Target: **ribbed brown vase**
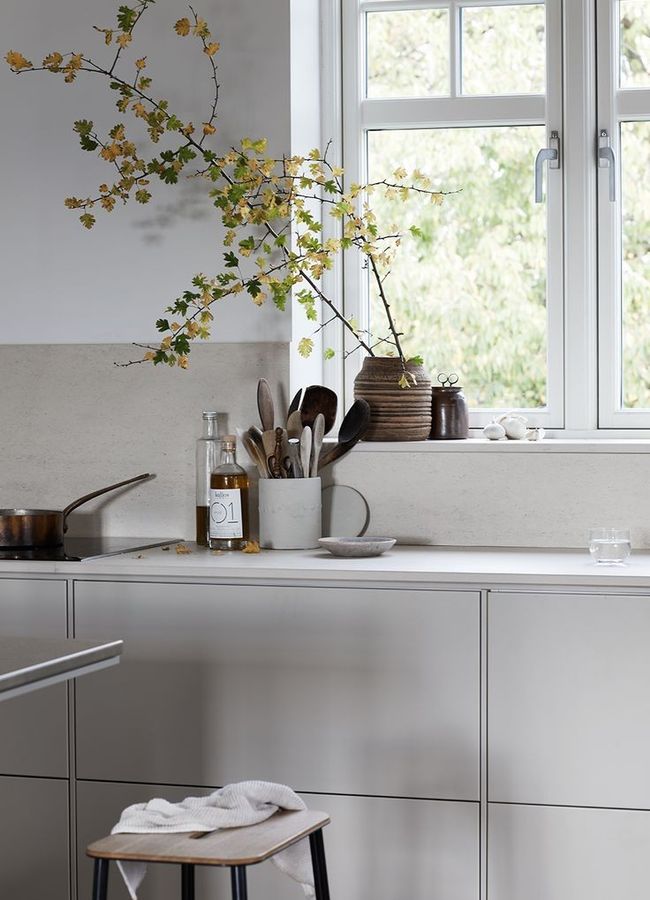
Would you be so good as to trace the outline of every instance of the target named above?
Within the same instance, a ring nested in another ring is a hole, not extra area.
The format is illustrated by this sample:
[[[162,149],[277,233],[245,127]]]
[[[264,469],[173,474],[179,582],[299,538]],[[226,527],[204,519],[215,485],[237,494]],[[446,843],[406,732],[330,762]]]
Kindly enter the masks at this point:
[[[429,437],[432,421],[431,409],[432,397],[432,383],[421,364],[406,363],[406,370],[415,377],[416,383],[407,388],[400,387],[398,383],[403,371],[402,364],[398,358],[380,357],[366,357],[361,370],[355,380],[354,391],[355,399],[362,398],[369,403],[371,410],[370,426],[363,439],[369,441],[412,441],[425,440]]]

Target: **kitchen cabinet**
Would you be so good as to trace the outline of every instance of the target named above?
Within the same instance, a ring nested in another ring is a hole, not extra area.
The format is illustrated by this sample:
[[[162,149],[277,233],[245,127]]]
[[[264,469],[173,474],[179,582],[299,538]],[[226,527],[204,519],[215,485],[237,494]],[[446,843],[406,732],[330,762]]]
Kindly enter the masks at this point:
[[[522,803],[633,808],[650,808],[650,768],[647,763],[650,740],[650,597],[619,594],[491,592],[488,603],[488,800]]]
[[[384,798],[327,796],[304,793],[303,798],[311,808],[327,810],[333,820],[324,832],[331,896],[359,900],[394,900],[399,897],[420,900],[442,897],[446,900],[478,900],[478,804]],[[89,842],[108,833],[124,806],[158,796],[177,801],[190,794],[202,794],[194,788],[80,781],[78,787],[77,798],[79,897],[90,897],[93,867],[82,851]],[[302,890],[268,862],[249,868],[250,895],[268,900],[288,900],[303,897]],[[139,900],[178,900],[181,875],[176,866],[151,866],[139,893]],[[197,877],[197,896],[226,900],[230,898],[228,872],[221,870],[199,870]],[[128,900],[128,895],[115,868],[109,878],[109,900]]]
[[[590,809],[501,804],[489,803],[488,814],[488,900],[602,900],[646,900],[650,881],[650,812],[637,810]]]
[[[20,900],[68,900],[69,888],[68,786],[65,780],[0,776],[0,787],[0,898]]]
[[[51,777],[66,777],[68,769],[67,758],[67,744],[68,730],[66,685],[60,684],[0,703],[0,774]],[[4,635],[52,637],[66,637],[67,620],[66,609],[66,583],[54,580],[0,578],[0,629]]]
[[[125,650],[120,667],[76,685],[78,778],[152,783],[214,785],[254,778],[283,782],[303,791],[463,800],[479,800],[479,593],[470,592],[346,588],[149,583],[88,582],[75,582],[75,620],[77,637],[124,638]]]

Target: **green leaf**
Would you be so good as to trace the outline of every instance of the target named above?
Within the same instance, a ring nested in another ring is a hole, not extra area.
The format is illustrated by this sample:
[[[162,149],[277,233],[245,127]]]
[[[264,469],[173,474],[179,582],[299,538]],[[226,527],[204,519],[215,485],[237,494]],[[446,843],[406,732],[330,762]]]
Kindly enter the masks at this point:
[[[172,346],[176,353],[184,355],[190,352],[190,343],[188,338],[186,334],[182,333],[183,334],[178,334],[172,342]]]
[[[168,131],[179,131],[183,124],[182,122],[176,115],[172,114],[169,118],[166,123],[166,127]]]
[[[246,287],[247,292],[254,298],[258,296],[261,292],[261,284],[258,279],[253,279],[249,281]]]
[[[97,149],[98,143],[87,135],[83,133],[80,137],[80,145],[82,149],[86,151],[91,152]]]
[[[313,349],[313,340],[309,338],[303,337],[298,344],[298,352],[301,357],[306,358],[310,356]]]
[[[148,203],[152,196],[150,192],[143,188],[142,188],[135,192],[135,198],[137,202],[144,204]]]
[[[133,27],[137,18],[137,11],[125,5],[119,7],[117,18],[117,22],[122,31],[127,32]]]
[[[226,267],[230,268],[234,268],[239,266],[239,258],[231,251],[224,254],[224,258]]]
[[[423,365],[424,363],[423,357],[419,355],[414,356],[408,359],[408,362],[415,365]]]
[[[168,320],[163,318],[161,318],[156,321],[155,325],[157,330],[161,332],[166,331],[170,329],[170,324]]]
[[[335,352],[333,348],[327,348],[324,352],[324,359],[326,360],[330,360],[334,358],[335,356]]]
[[[255,246],[255,240],[252,235],[248,237],[239,241],[239,247],[243,250],[254,250]]]
[[[96,221],[95,217],[89,213],[85,213],[79,217],[81,222],[85,228],[90,229],[93,227]]]

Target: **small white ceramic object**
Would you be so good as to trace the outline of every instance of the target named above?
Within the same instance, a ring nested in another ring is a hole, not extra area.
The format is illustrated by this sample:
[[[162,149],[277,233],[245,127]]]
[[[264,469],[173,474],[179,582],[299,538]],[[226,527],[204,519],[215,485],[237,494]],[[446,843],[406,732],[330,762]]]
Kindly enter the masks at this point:
[[[321,546],[335,556],[347,558],[374,557],[380,555],[394,546],[396,539],[386,537],[364,536],[362,537],[326,537],[319,540]]]
[[[515,414],[507,414],[498,418],[498,422],[504,427],[507,438],[511,440],[521,440],[526,438],[528,431],[528,423],[525,417]]]
[[[345,485],[331,485],[324,488],[322,492],[322,529],[321,533],[323,537],[344,534],[356,536],[361,536],[368,526],[369,518],[369,507],[363,495],[353,487]]]
[[[505,438],[506,434],[505,428],[499,422],[492,422],[483,427],[483,433],[486,438],[490,440],[499,440]]]
[[[545,435],[545,429],[541,426],[535,426],[529,428],[527,435],[527,439],[530,441],[540,441],[544,439]]]

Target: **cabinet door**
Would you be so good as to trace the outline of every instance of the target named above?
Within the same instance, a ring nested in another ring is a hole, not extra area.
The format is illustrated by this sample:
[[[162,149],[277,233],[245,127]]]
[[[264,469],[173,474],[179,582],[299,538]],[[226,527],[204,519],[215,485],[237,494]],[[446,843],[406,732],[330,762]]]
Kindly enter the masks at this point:
[[[0,898],[20,900],[69,900],[68,791],[67,781],[38,778],[0,777]]]
[[[67,700],[66,685],[59,684],[28,694],[0,702],[0,772],[7,774],[63,777],[67,776]],[[65,582],[30,579],[0,579],[0,631],[7,635],[62,638],[66,636],[66,586]]]
[[[76,684],[78,777],[152,783],[216,785],[253,778],[289,783],[299,790],[474,800],[478,799],[478,595],[472,593],[318,588],[94,583],[75,584],[76,629],[79,637],[123,637],[126,646],[120,667]]]
[[[324,832],[331,897],[359,900],[395,900],[406,896],[411,900],[428,900],[439,897],[445,900],[478,900],[478,805],[473,803],[312,795],[302,795],[310,808],[326,810],[333,820]],[[78,783],[77,810],[79,861],[79,898],[91,897],[92,865],[83,852],[88,843],[109,833],[125,806],[161,795],[172,802],[201,793],[194,788],[142,785],[111,784],[83,781]],[[300,887],[268,862],[248,869],[249,896],[266,900],[299,900],[303,895]],[[151,866],[138,894],[140,900],[176,900],[180,894],[180,873],[177,866]],[[197,897],[209,897],[213,900],[231,900],[228,871],[201,869],[197,871]],[[117,871],[114,867],[109,875],[109,900],[128,900],[128,894]]]
[[[488,814],[488,900],[623,900],[647,900],[650,880],[650,812],[642,811],[503,805],[490,803]]]
[[[492,593],[488,601],[488,698],[489,800],[606,807],[650,808],[650,767],[647,760],[650,734],[650,599],[640,596],[605,596],[578,594],[542,594]]]

